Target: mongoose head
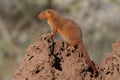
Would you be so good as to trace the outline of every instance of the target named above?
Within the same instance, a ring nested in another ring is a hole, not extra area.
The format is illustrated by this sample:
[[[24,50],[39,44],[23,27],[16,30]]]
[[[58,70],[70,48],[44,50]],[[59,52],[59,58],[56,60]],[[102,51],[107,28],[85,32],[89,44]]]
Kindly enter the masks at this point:
[[[42,19],[46,19],[47,20],[53,16],[57,15],[57,12],[51,9],[47,9],[43,11],[38,15],[38,18]]]

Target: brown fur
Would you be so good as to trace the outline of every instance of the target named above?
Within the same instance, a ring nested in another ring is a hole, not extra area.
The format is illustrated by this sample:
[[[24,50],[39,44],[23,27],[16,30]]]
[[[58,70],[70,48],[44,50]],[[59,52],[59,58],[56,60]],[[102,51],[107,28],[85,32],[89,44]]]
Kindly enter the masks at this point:
[[[70,45],[69,48],[72,47],[77,46],[77,48],[79,48],[83,54],[83,55],[86,59],[89,64],[93,70],[95,74],[97,71],[97,70],[94,64],[90,59],[88,55],[88,53],[83,44],[82,39],[82,33],[80,27],[74,22],[68,19],[64,18],[60,16],[59,16],[57,12],[51,9],[48,9],[40,13],[40,15],[38,17],[41,19],[46,19],[48,24],[50,25],[51,29],[52,29],[50,35],[51,33],[51,37],[52,36],[57,32],[61,35],[66,42]]]

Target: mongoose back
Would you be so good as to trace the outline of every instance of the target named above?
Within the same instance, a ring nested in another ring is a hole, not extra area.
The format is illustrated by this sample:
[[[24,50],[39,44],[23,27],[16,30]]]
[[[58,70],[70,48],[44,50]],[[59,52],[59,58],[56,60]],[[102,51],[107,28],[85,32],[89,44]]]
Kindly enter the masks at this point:
[[[46,10],[41,12],[38,17],[41,19],[43,19],[47,20],[47,22],[51,28],[51,32],[50,35],[52,36],[57,32],[61,35],[66,42],[70,45],[68,48],[76,46],[82,53],[84,57],[84,59],[85,57],[87,61],[89,65],[90,65],[94,72],[95,74],[97,71],[97,70],[94,64],[90,59],[88,55],[88,53],[86,49],[83,44],[82,37],[82,33],[80,27],[74,22],[72,20],[61,17],[57,12],[51,9],[46,9]]]

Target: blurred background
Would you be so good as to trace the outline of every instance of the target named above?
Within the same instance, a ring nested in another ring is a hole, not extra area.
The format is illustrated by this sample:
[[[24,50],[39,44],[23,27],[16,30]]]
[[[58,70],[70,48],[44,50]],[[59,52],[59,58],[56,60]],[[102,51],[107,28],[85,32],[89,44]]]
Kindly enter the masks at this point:
[[[63,0],[13,0],[0,0],[0,80],[11,80],[11,78],[21,61],[24,56],[26,50],[29,45],[31,44],[39,37],[43,34],[50,32],[50,29],[46,21],[38,19],[38,14],[43,10],[47,8],[51,8],[57,11],[58,13],[64,17],[71,19],[76,22],[80,25],[83,33],[83,38],[85,46],[87,49],[92,60],[94,60],[96,64],[99,64],[107,53],[111,52],[112,48],[112,43],[113,43],[120,38],[120,0]]]

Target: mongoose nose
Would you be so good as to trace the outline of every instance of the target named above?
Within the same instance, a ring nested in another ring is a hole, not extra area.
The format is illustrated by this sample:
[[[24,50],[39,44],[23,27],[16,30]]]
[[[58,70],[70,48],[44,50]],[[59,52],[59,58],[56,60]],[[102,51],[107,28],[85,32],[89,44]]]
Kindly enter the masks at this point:
[[[38,18],[42,19],[43,15],[41,13],[40,15],[39,13]]]

